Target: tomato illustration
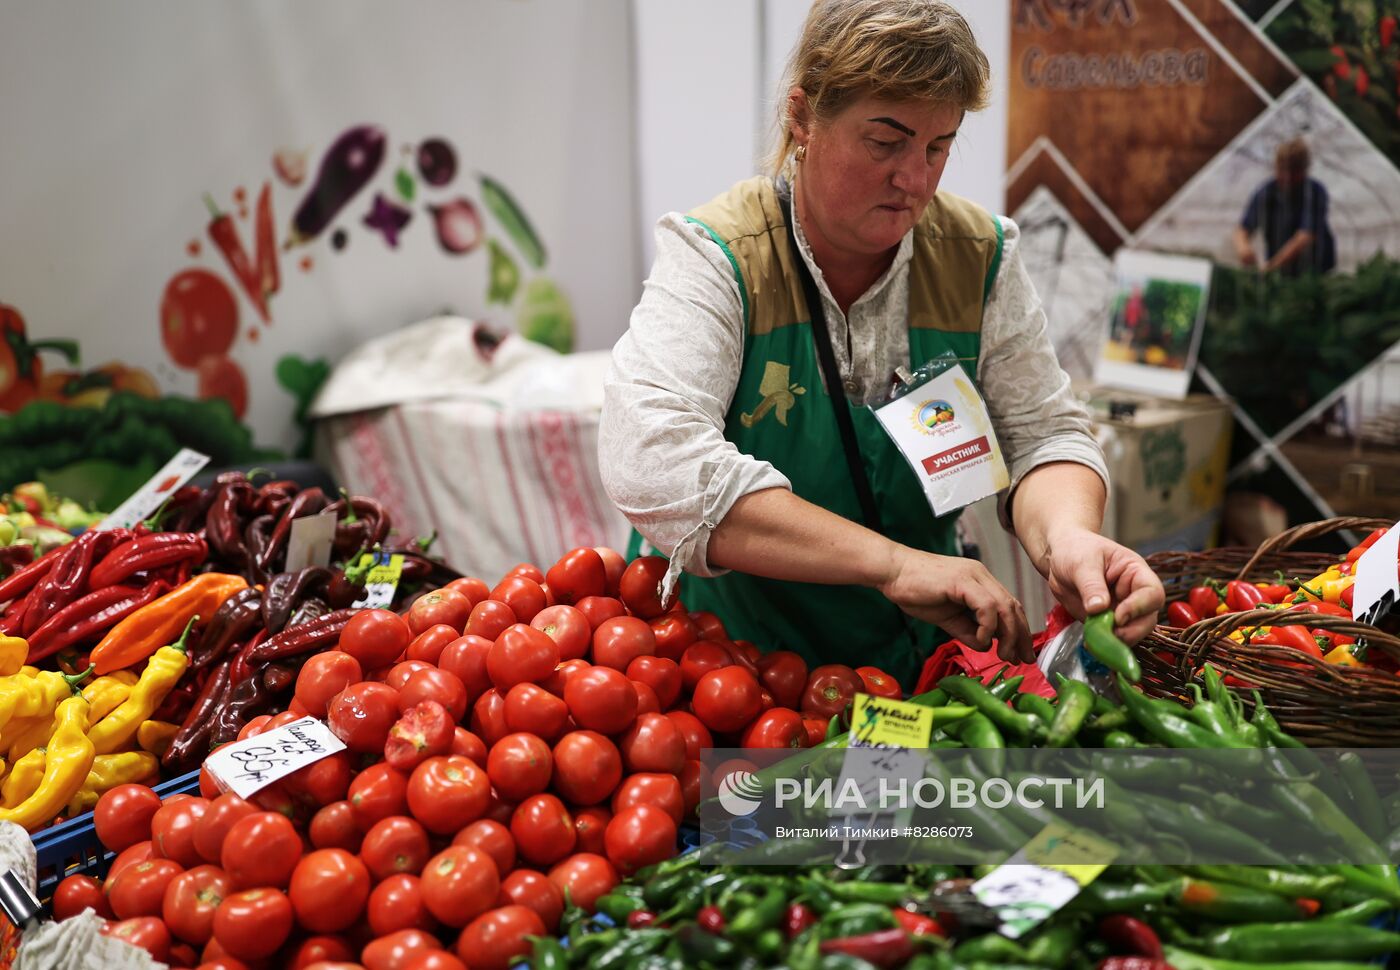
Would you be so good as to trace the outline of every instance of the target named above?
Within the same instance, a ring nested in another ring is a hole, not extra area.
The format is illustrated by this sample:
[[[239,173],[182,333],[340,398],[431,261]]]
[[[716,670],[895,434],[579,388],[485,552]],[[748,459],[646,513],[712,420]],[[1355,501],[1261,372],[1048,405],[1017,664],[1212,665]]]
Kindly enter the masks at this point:
[[[224,356],[232,346],[238,331],[238,311],[234,294],[220,277],[205,269],[193,268],[179,272],[167,284],[162,298],[160,311],[162,340],[171,359],[181,367],[193,370],[206,358]]]
[[[247,381],[241,367],[229,357],[212,354],[202,358],[198,363],[198,393],[202,399],[221,398],[228,400],[235,417],[241,419],[246,411],[247,401]]]

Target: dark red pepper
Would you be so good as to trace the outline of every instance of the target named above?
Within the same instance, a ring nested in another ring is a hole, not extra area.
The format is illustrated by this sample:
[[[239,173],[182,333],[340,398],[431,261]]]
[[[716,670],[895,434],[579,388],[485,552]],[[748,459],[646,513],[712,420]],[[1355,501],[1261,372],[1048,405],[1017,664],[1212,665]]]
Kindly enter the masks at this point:
[[[201,692],[201,682],[195,678],[189,678],[184,680],[168,693],[151,716],[151,719],[168,723],[182,723]]]
[[[718,906],[708,905],[701,908],[697,914],[697,923],[699,927],[709,933],[718,935],[723,933],[726,925],[724,915]]]
[[[271,575],[274,561],[284,550],[289,537],[292,523],[295,519],[303,516],[317,514],[325,508],[327,501],[323,491],[319,488],[312,487],[299,493],[281,514],[258,560],[259,567]]]
[[[1126,914],[1114,914],[1102,918],[1098,925],[1099,936],[1116,952],[1131,955],[1159,959],[1163,958],[1163,948],[1157,933],[1145,922]]]
[[[265,584],[268,579],[267,571],[260,565],[276,521],[272,515],[262,515],[254,518],[244,527],[243,538],[246,556],[247,578],[255,584]]]
[[[236,652],[230,674],[231,679],[235,684],[252,676],[253,664],[250,658],[252,651],[258,648],[267,638],[266,629],[261,629],[253,637]]]
[[[178,564],[203,562],[208,556],[208,546],[204,538],[195,533],[163,532],[144,536],[118,546],[93,567],[89,582],[94,589],[118,583],[139,572],[147,572]]]
[[[234,644],[244,642],[261,623],[262,593],[254,587],[247,587],[234,594],[217,610],[201,636],[189,649],[190,669],[198,671],[225,658]]]
[[[348,609],[334,611],[309,622],[288,627],[279,633],[259,643],[248,652],[247,663],[255,666],[269,661],[280,660],[325,648],[338,641],[342,631],[357,611]]]
[[[23,635],[29,637],[50,617],[82,595],[88,588],[88,582],[94,563],[114,548],[130,540],[131,533],[124,529],[102,531],[88,531],[64,547],[64,554],[55,562],[53,567],[29,594],[23,625]]]
[[[892,912],[899,926],[912,936],[947,936],[945,930],[937,920],[923,913],[911,912],[900,907],[894,907]]]
[[[784,921],[784,930],[788,939],[793,938],[817,922],[815,911],[804,903],[792,903],[786,911]]]
[[[211,739],[211,750],[225,743],[235,740],[242,727],[254,717],[270,710],[273,705],[273,696],[266,686],[260,670],[239,681],[231,674],[231,686],[214,716],[214,726]]]
[[[219,484],[205,520],[205,534],[211,547],[218,557],[236,566],[244,563],[247,557],[240,511],[240,505],[253,494],[253,487],[240,475],[239,479]]]
[[[113,586],[100,589],[78,599],[53,615],[28,638],[29,648],[28,663],[33,663],[84,640],[98,640],[108,630],[127,616],[168,592],[171,587],[159,580],[142,586]]]
[[[296,482],[288,480],[278,480],[266,483],[258,488],[253,510],[256,515],[268,514],[279,515],[287,506],[300,490],[300,486]]]
[[[823,954],[840,953],[861,959],[881,968],[898,967],[909,961],[915,953],[916,948],[909,934],[903,928],[893,928],[855,936],[825,940],[820,945],[820,950]]]
[[[233,660],[229,659],[220,663],[212,669],[199,694],[167,751],[162,757],[162,765],[168,769],[179,772],[191,770],[200,763],[212,748],[209,743],[215,724],[215,714],[230,687],[230,676]]]
[[[297,677],[297,670],[289,666],[280,664],[270,664],[262,670],[264,685],[272,694],[283,694],[289,691],[294,687]]]
[[[1202,617],[1185,601],[1176,601],[1169,604],[1167,608],[1167,614],[1168,624],[1173,627],[1182,628],[1188,627],[1201,621]]]
[[[33,546],[29,544],[18,544],[0,548],[0,574],[7,578],[13,572],[18,571],[30,565],[34,562]]]
[[[279,633],[286,627],[294,611],[306,600],[327,587],[332,575],[328,568],[320,566],[311,566],[294,573],[283,573],[276,576],[269,582],[262,600],[262,616],[263,624],[272,636]]]

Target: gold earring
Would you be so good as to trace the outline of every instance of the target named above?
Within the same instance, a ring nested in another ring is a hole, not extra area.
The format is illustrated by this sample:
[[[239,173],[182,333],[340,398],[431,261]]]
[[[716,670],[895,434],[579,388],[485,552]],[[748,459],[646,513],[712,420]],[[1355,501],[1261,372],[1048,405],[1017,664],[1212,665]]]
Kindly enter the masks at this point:
[[[804,162],[807,152],[807,147],[804,145],[800,145],[796,150],[794,156],[795,161],[799,163]]]

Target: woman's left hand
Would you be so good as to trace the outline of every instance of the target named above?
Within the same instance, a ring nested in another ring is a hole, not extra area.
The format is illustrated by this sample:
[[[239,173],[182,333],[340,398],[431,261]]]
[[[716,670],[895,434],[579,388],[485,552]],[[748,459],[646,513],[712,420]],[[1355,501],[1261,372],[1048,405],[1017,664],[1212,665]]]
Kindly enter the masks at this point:
[[[1128,644],[1136,643],[1150,633],[1165,602],[1164,589],[1158,577],[1137,553],[1090,530],[1080,528],[1059,533],[1050,543],[1048,580],[1052,593],[1076,618],[1081,619],[1114,607],[1116,632]]]

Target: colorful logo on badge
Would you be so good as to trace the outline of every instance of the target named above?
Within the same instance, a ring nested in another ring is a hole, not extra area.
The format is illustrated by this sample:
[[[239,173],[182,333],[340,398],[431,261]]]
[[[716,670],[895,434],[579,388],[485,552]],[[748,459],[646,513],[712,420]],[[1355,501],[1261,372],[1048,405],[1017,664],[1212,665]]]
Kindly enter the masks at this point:
[[[942,430],[954,420],[954,411],[952,407],[947,401],[937,399],[924,402],[918,408],[915,414],[915,422],[918,428],[925,433],[936,433]]]

